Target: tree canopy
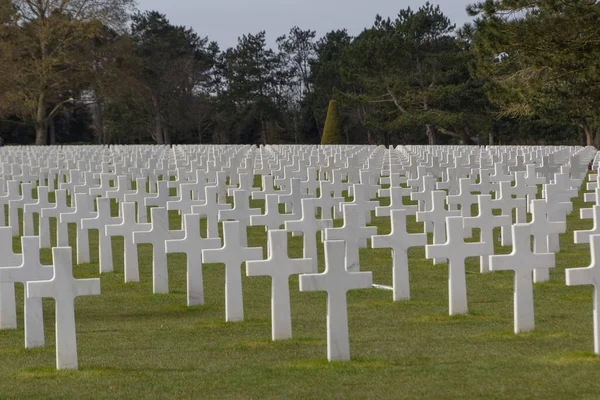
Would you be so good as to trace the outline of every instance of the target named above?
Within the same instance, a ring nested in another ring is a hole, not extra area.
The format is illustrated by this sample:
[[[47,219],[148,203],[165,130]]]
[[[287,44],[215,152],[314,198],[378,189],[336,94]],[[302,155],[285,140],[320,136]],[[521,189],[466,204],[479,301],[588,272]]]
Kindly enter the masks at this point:
[[[267,31],[242,34],[235,46],[225,49],[188,27],[171,24],[167,15],[155,11],[137,12],[133,0],[0,0],[0,133],[6,142],[47,144],[65,142],[124,143],[322,143],[330,104],[335,104],[335,132],[343,142],[379,144],[416,143],[596,143],[600,136],[600,3],[590,0],[483,0],[467,7],[474,20],[460,29],[436,5],[428,2],[417,9],[400,9],[394,18],[375,17],[372,25],[353,38],[346,30],[334,30],[318,37],[315,31],[295,26],[269,46]]]

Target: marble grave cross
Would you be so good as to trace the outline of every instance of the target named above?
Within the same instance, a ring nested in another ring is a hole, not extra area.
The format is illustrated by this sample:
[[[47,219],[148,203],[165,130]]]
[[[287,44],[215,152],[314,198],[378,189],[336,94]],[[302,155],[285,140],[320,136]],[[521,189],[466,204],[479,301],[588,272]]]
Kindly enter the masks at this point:
[[[312,260],[313,268],[313,272],[318,272],[317,244],[316,239],[316,235],[319,231],[323,234],[324,230],[332,227],[334,222],[330,219],[316,219],[316,206],[315,199],[308,199],[304,198],[301,202],[302,217],[300,220],[288,221],[285,222],[285,229],[290,232],[302,232],[303,240],[303,258]]]
[[[566,276],[566,286],[589,285],[593,285],[594,289],[593,296],[593,320],[594,350],[595,354],[600,355],[600,266],[598,263],[600,260],[600,235],[592,235],[590,238],[591,262],[590,266],[583,268],[570,268],[565,270]]]
[[[437,190],[431,192],[431,209],[428,211],[418,211],[416,214],[416,222],[422,222],[425,224],[430,223],[433,227],[433,244],[442,244],[446,242],[446,217],[450,217],[461,216],[462,211],[458,210],[446,210],[446,205],[447,197],[445,191]],[[434,259],[434,264],[445,263],[445,259]]]
[[[372,272],[350,272],[345,261],[345,245],[343,241],[333,240],[335,241],[326,240],[324,246],[326,267],[322,274],[307,274],[299,276],[299,287],[301,292],[316,291],[327,291],[327,353],[329,361],[350,361],[350,356],[347,308],[347,291],[354,289],[366,289],[372,287]]]
[[[52,248],[54,274],[52,280],[27,282],[27,295],[28,299],[49,297],[55,300],[55,311],[56,363],[57,369],[77,369],[78,365],[74,302],[76,297],[100,294],[100,279],[74,279],[72,272],[72,259],[71,248]]]
[[[83,228],[82,224],[82,220],[86,218],[93,218],[95,213],[94,212],[90,196],[86,193],[75,193],[75,206],[72,212],[64,213],[60,213],[60,224],[75,223],[77,227],[76,246],[77,264],[84,264],[90,262],[90,251],[88,230]]]
[[[98,229],[99,243],[98,247],[99,251],[99,265],[100,273],[109,273],[114,271],[113,265],[112,248],[112,242],[111,237],[106,234],[105,226],[118,224],[122,219],[119,217],[111,217],[111,199],[107,198],[96,198],[97,210],[95,217],[82,219],[81,224],[83,229]]]
[[[188,214],[183,216],[185,237],[181,239],[166,240],[165,245],[165,249],[166,253],[185,253],[187,257],[187,306],[204,305],[204,291],[202,261],[202,253],[204,249],[215,249],[220,247],[222,241],[218,238],[202,238],[200,234],[200,216],[196,214]]]
[[[131,282],[139,282],[139,270],[137,246],[133,240],[133,236],[134,232],[147,232],[152,228],[152,224],[144,223],[138,223],[136,220],[136,202],[122,202],[120,205],[121,210],[120,214],[122,219],[119,224],[111,225],[106,225],[105,230],[106,237],[121,236],[124,238],[124,280],[126,283]]]
[[[32,281],[48,280],[52,278],[53,274],[53,267],[41,264],[39,255],[40,247],[39,238],[34,236],[29,237],[21,236],[22,256],[22,261],[20,265],[12,267],[6,267],[0,268],[0,284],[9,284],[20,283],[24,285],[25,292],[27,291],[27,282]],[[28,298],[26,292],[24,298],[24,319],[25,341],[25,348],[43,347],[45,345],[44,334],[42,300],[39,298]]]
[[[533,293],[533,280],[532,278],[534,269],[549,268],[554,268],[555,264],[555,255],[552,253],[546,253],[536,254],[531,251],[531,229],[529,225],[525,224],[516,224],[511,226],[511,230],[513,237],[513,249],[511,253],[507,255],[498,255],[490,256],[490,266],[492,271],[502,271],[511,270],[515,272],[514,287],[514,333],[530,331],[535,328]]]
[[[367,240],[377,233],[377,227],[367,227],[366,225],[364,212],[361,212],[357,205],[353,204],[345,203],[342,210],[344,222],[343,226],[339,228],[329,228],[325,230],[325,240],[343,240],[346,245],[346,264],[350,272],[356,272],[360,270],[359,257],[359,248],[367,248]]]
[[[228,221],[223,223],[223,232],[224,244],[222,248],[216,249],[204,249],[202,252],[203,263],[221,263],[225,264],[225,298],[226,320],[228,322],[242,321],[244,318],[242,285],[241,264],[251,260],[261,260],[263,255],[263,249],[259,247],[253,248],[242,246],[240,236],[246,232],[242,232],[242,225],[237,221]]]
[[[14,282],[0,282],[0,330],[11,329],[17,329],[17,319],[15,295],[15,287]],[[5,227],[0,227],[0,253],[2,256],[0,259],[0,268],[9,267],[15,267],[21,265],[23,260],[22,254],[16,254],[13,252],[12,237],[12,231],[10,226]]]
[[[465,259],[469,257],[481,256],[487,253],[486,244],[482,242],[468,243],[464,241],[463,217],[447,217],[446,227],[447,231],[447,242],[443,244],[426,245],[426,258],[444,258],[449,260],[449,278],[448,282],[449,302],[449,315],[465,314],[468,311],[465,264]]]
[[[165,240],[179,239],[183,238],[184,231],[173,231],[169,230],[169,222],[168,213],[166,209],[162,207],[155,207],[151,209],[151,229],[144,232],[133,232],[133,240],[135,244],[152,244],[153,248],[153,264],[152,269],[153,273],[153,293],[157,294],[168,293],[169,289],[168,282],[167,256],[165,250]]]
[[[74,211],[74,207],[69,207],[67,204],[67,191],[64,189],[57,189],[55,192],[55,203],[50,206],[52,207],[41,209],[40,221],[41,219],[47,220],[50,218],[56,218],[56,241],[57,247],[69,247],[68,224],[60,224],[60,215],[64,213],[70,213]]]
[[[408,250],[410,247],[427,246],[427,237],[426,233],[412,234],[407,233],[406,226],[406,216],[407,214],[405,210],[391,210],[391,233],[387,235],[372,236],[372,248],[390,248],[392,252],[393,265],[392,269],[393,273],[393,300],[397,301],[410,299],[410,290],[408,260]]]
[[[288,232],[284,230],[272,230],[268,232],[268,259],[259,261],[248,261],[246,264],[246,272],[247,276],[270,276],[272,280],[271,302],[272,322],[272,337],[273,341],[290,339],[292,336],[292,328],[290,298],[289,280],[292,275],[314,272],[313,263],[311,259],[290,259],[288,255],[288,241],[287,236]]]
[[[547,202],[540,200],[531,200],[530,207],[532,216],[532,220],[529,224],[534,241],[533,252],[539,254],[550,253],[549,244],[551,235],[562,233],[566,231],[566,221],[549,221],[547,215]],[[535,269],[533,273],[533,283],[549,281],[550,277],[548,268],[543,268],[539,269]],[[574,243],[578,243],[576,239]]]
[[[480,241],[486,244],[486,254],[480,257],[480,273],[491,272],[489,265],[489,256],[494,254],[494,236],[493,232],[494,228],[506,226],[511,226],[512,222],[512,218],[507,215],[493,215],[492,208],[492,203],[491,194],[478,195],[478,215],[473,217],[468,217],[463,219],[463,223],[466,237],[472,237],[472,229],[479,229],[480,233]]]

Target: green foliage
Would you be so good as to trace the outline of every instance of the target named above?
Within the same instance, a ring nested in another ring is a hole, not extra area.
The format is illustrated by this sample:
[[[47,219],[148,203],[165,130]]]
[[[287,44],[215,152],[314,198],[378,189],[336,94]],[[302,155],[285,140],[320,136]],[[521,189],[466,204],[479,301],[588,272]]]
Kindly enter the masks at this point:
[[[471,80],[468,67],[471,56],[467,45],[452,34],[455,27],[437,6],[427,3],[415,12],[409,8],[400,11],[396,19],[384,19],[378,15],[372,28],[367,29],[356,38],[345,53],[345,76],[348,81],[347,89],[341,94],[345,104],[358,109],[357,114],[364,125],[375,131],[401,130],[418,122],[422,127],[422,132],[427,134],[431,144],[436,142],[436,132],[452,136],[463,142],[467,142],[471,131],[487,129],[481,124],[487,111],[487,99],[480,83]]]
[[[165,15],[155,11],[128,13],[133,0],[80,0],[40,2],[36,0],[0,0],[0,118],[13,118],[35,130],[37,143],[46,143],[47,131],[73,109],[89,107],[89,115],[77,124],[59,124],[74,132],[59,132],[51,138],[102,143],[320,143],[331,98],[337,100],[337,122],[344,133],[342,142],[378,144],[419,143],[482,143],[494,138],[502,143],[519,142],[559,143],[577,138],[576,126],[591,144],[600,125],[600,6],[597,1],[515,0],[485,0],[468,7],[477,20],[459,31],[437,6],[428,2],[418,9],[402,8],[394,18],[376,17],[372,26],[353,38],[344,29],[330,32],[318,39],[315,32],[295,26],[276,40],[276,48],[269,48],[266,31],[241,36],[234,47],[221,51],[216,43],[186,27],[172,24]],[[13,122],[1,129],[8,142],[29,140]],[[123,28],[129,16],[130,31]]]
[[[335,100],[331,100],[329,104],[327,116],[323,132],[321,143],[323,145],[333,145],[346,144],[346,137],[343,130],[338,109],[337,107],[337,103]]]
[[[476,57],[475,74],[489,80],[487,91],[491,100],[500,107],[501,115],[512,117],[536,117],[559,123],[566,121],[579,126],[589,135],[588,143],[594,128],[600,127],[600,44],[600,5],[595,1],[582,0],[563,2],[553,0],[495,1],[487,0],[471,6],[470,13],[478,17],[469,31]]]

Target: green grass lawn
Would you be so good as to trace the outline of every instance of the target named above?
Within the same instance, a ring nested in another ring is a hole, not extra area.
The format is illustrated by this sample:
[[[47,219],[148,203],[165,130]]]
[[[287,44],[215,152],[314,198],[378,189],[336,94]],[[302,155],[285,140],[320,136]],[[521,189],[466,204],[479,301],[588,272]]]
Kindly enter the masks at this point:
[[[270,303],[270,279],[257,277],[243,279],[245,322],[224,323],[224,266],[211,264],[204,268],[206,306],[186,307],[185,280],[185,255],[169,255],[170,295],[152,295],[150,246],[139,246],[141,283],[123,284],[123,240],[112,240],[116,273],[102,275],[102,295],[76,299],[76,315],[80,371],[55,371],[54,324],[53,301],[44,299],[47,347],[25,351],[22,320],[22,288],[18,287],[19,330],[0,332],[0,399],[9,398],[86,398],[387,398],[597,398],[600,394],[600,358],[593,355],[592,318],[592,287],[566,287],[564,268],[589,266],[589,245],[573,245],[572,230],[591,229],[592,221],[579,221],[579,208],[592,206],[583,203],[582,196],[574,202],[574,211],[568,220],[568,233],[561,236],[561,249],[549,283],[534,285],[536,328],[532,333],[513,335],[513,274],[507,271],[480,275],[477,258],[467,262],[468,316],[448,317],[447,265],[433,266],[420,247],[409,252],[412,300],[394,303],[391,292],[376,289],[353,291],[347,295],[352,362],[328,363],[326,359],[326,293],[299,293],[297,276],[290,280],[294,340],[271,342]],[[372,271],[375,283],[391,285],[391,251],[366,249],[361,250],[361,270]],[[98,277],[97,234],[91,234],[93,264],[73,267],[78,278]],[[249,228],[249,245],[265,247],[266,236],[263,227]],[[290,240],[290,256],[301,257],[301,237]],[[373,218],[381,234],[389,233],[389,225],[384,218]],[[408,231],[419,232],[423,228],[410,217]],[[50,250],[43,250],[42,259],[50,264]],[[172,215],[173,226],[179,223],[179,217]],[[510,248],[497,248],[500,253],[510,252]],[[320,269],[324,268],[321,249]],[[21,246],[15,237],[15,250]]]

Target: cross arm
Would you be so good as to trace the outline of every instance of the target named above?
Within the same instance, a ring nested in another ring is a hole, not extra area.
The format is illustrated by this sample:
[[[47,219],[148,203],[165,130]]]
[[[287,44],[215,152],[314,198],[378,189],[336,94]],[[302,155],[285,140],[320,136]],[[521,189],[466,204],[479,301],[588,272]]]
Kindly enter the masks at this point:
[[[52,279],[48,281],[39,281],[27,282],[27,298],[55,298],[56,294],[54,282]]]
[[[448,244],[438,244],[436,245],[426,245],[425,248],[425,254],[427,259],[440,258],[447,258],[448,248]]]
[[[305,274],[299,276],[299,289],[301,292],[316,291],[327,291],[327,277],[323,274]]]
[[[573,268],[565,270],[566,278],[566,285],[569,286],[588,285],[592,285],[597,286],[598,283],[595,275],[599,274],[594,270],[597,268],[589,266],[585,268]]]
[[[76,288],[75,293],[75,297],[93,295],[101,295],[101,288],[100,279],[96,278],[91,279],[77,279],[75,287]]]

